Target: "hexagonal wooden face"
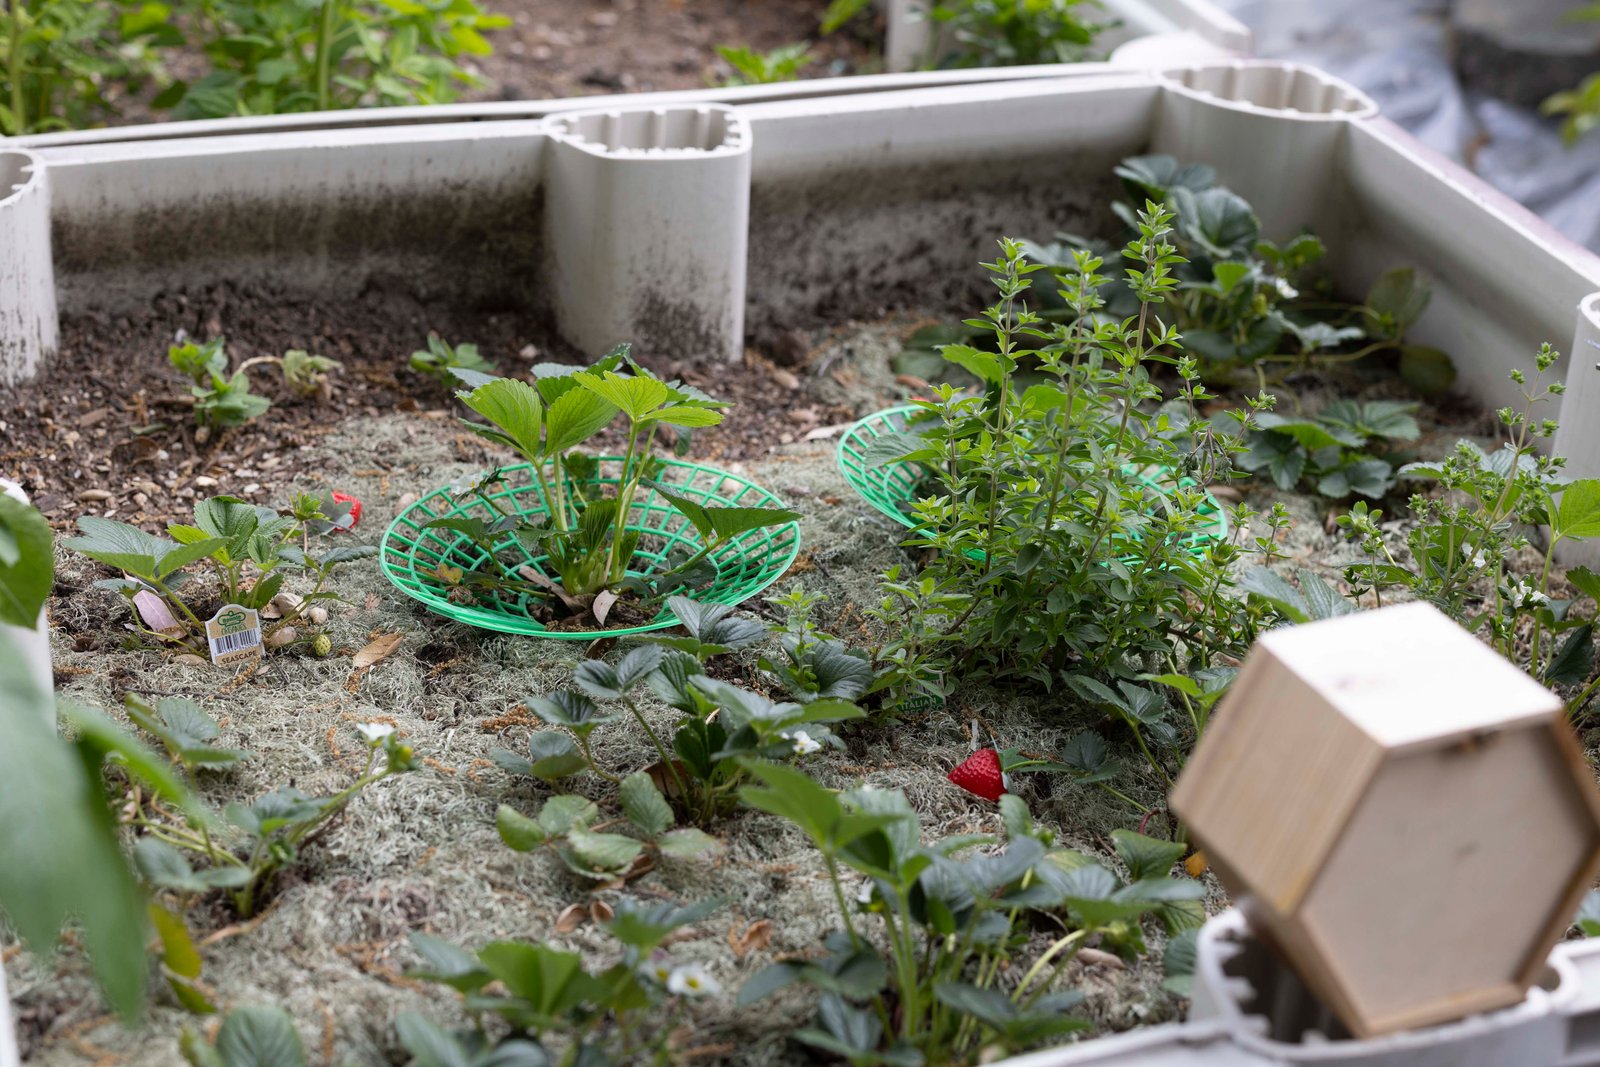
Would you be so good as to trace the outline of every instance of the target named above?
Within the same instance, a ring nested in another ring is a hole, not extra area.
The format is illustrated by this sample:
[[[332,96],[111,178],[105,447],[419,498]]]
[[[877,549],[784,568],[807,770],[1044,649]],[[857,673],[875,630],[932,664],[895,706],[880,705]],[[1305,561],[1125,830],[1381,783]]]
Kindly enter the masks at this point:
[[[1317,948],[1326,996],[1347,1020],[1365,1022],[1356,1029],[1375,1032],[1433,1022],[1516,1002],[1542,959],[1553,923],[1561,922],[1598,844],[1595,822],[1572,765],[1550,724],[1512,729],[1449,747],[1402,750],[1385,759],[1287,925]]]

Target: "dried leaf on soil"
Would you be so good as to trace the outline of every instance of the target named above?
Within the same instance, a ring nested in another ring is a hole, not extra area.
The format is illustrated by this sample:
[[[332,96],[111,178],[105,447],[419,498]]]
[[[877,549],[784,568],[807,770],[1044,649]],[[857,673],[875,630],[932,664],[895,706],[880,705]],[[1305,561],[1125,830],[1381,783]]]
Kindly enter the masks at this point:
[[[750,923],[741,932],[737,925],[729,929],[728,942],[736,958],[741,959],[750,952],[762,950],[770,946],[774,929],[771,921],[763,919]]]
[[[352,666],[358,670],[372,667],[390,655],[400,643],[404,635],[400,632],[383,634],[373,639],[352,658]]]

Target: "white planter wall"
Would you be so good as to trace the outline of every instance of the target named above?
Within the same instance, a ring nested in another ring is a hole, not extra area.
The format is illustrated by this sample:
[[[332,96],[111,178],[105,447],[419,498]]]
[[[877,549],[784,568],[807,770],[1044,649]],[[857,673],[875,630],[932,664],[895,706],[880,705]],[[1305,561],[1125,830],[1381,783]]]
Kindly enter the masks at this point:
[[[3,965],[0,965],[0,1067],[19,1067],[20,1060],[15,1037],[9,1001],[6,991],[6,984]]]
[[[895,308],[957,307],[985,292],[975,262],[992,257],[994,237],[1103,229],[1118,157],[1156,150],[1209,162],[1260,210],[1269,235],[1283,237],[1308,224],[1328,239],[1330,267],[1346,292],[1359,293],[1388,266],[1412,264],[1434,279],[1434,300],[1414,336],[1455,356],[1462,388],[1490,406],[1510,402],[1509,367],[1526,366],[1541,339],[1566,346],[1579,322],[1593,341],[1594,302],[1580,318],[1578,304],[1600,289],[1600,261],[1375,114],[1367,98],[1333,79],[1287,64],[1240,61],[1159,73],[1101,67],[1061,67],[1058,74],[965,72],[836,79],[754,96],[721,90],[519,106],[518,117],[493,120],[441,108],[438,115],[352,127],[349,114],[300,119],[311,128],[280,131],[260,120],[186,124],[28,141],[32,169],[23,190],[0,203],[0,232],[32,234],[31,242],[0,242],[13,280],[0,294],[13,308],[0,322],[0,376],[27,375],[53,344],[56,300],[65,313],[145,305],[156,291],[229,279],[320,295],[353,293],[375,276],[412,285],[422,297],[517,304],[548,313],[572,341],[594,351],[626,335],[648,339],[647,354],[731,357],[780,328],[814,325]],[[1577,474],[1600,474],[1595,358],[1574,361],[1561,446]],[[611,141],[579,132],[598,122],[643,131],[683,116],[717,115],[713,140]],[[53,259],[39,252],[53,230]]]
[[[644,352],[673,347],[736,361],[743,353],[746,242],[749,225],[751,136],[745,120],[731,107],[706,105],[574,112],[551,120],[545,195],[556,208],[545,216],[556,324],[564,336],[584,350],[598,352],[631,340]],[[669,262],[671,277],[656,277],[654,269]]]
[[[47,177],[34,154],[19,148],[8,148],[0,138],[0,387],[31,376],[58,346],[54,285],[51,279],[50,200]]]

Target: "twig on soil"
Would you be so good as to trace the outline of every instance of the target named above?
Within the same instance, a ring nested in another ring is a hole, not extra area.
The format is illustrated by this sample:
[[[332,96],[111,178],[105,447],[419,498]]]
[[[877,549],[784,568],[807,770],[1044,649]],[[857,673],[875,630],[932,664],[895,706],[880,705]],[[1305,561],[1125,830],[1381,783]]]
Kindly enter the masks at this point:
[[[224,927],[208,935],[200,941],[201,947],[208,947],[240,934],[252,932],[268,918],[284,899],[280,897],[270,902],[267,907],[249,920]]]

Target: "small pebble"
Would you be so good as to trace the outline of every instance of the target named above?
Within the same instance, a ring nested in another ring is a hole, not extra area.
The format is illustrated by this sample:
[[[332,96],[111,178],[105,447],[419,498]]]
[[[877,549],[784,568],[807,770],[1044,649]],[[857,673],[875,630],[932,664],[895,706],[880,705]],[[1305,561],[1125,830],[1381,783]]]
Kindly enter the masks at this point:
[[[284,647],[296,640],[298,636],[296,629],[291,626],[285,626],[275,631],[263,639],[263,643],[269,648],[276,649]]]

